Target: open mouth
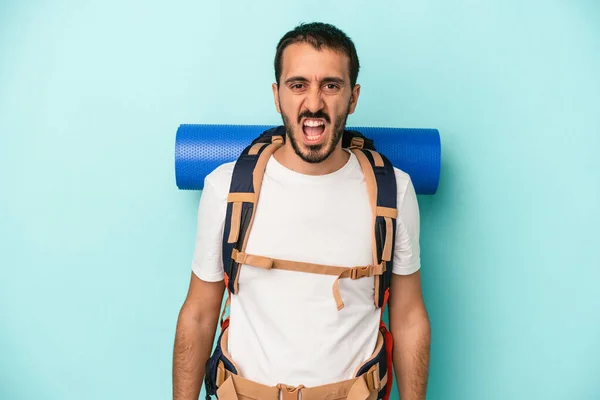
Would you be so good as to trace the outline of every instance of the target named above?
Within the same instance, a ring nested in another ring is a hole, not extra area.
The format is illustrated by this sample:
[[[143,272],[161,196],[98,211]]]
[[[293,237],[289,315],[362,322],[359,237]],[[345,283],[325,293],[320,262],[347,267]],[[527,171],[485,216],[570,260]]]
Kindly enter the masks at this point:
[[[314,143],[319,142],[322,137],[325,130],[325,122],[320,119],[305,119],[302,124],[302,128],[306,141],[310,143]]]

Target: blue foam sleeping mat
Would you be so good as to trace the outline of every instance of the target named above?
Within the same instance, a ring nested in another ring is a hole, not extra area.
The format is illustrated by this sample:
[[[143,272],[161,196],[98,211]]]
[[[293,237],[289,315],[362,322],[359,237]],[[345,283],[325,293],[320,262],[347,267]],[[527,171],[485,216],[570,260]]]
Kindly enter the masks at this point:
[[[175,164],[176,184],[180,190],[202,190],[205,177],[217,167],[223,163],[235,161],[244,149],[264,131],[274,126],[268,125],[226,125],[204,124],[181,124],[176,132],[175,155]],[[358,131],[368,138],[373,140],[376,150],[387,157],[393,165],[409,174],[417,194],[435,194],[439,182],[441,163],[441,147],[439,131],[435,129],[391,128],[385,127],[348,127],[345,129]]]

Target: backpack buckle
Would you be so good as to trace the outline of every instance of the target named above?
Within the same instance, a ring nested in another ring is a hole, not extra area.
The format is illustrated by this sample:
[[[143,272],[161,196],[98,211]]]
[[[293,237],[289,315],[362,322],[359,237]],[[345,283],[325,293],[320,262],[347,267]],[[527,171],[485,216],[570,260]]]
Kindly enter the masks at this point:
[[[359,279],[365,277],[371,277],[373,274],[373,270],[372,266],[365,266],[361,267],[355,267],[351,269],[350,274],[350,279],[354,280]]]
[[[370,392],[374,392],[380,390],[382,386],[381,381],[379,377],[379,371],[378,364],[376,364],[366,372],[366,382]]]
[[[304,385],[300,385],[296,387],[286,386],[288,385],[282,384],[278,384],[276,387],[280,389],[281,395],[281,400],[297,400],[301,397],[299,397],[300,392],[304,387]]]
[[[349,148],[352,149],[362,149],[364,145],[364,139],[359,137],[353,137]]]

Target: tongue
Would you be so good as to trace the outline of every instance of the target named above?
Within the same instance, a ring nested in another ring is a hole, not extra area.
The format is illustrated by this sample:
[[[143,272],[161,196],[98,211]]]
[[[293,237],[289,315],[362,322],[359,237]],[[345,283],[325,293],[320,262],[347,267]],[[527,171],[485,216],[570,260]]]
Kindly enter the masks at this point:
[[[304,126],[303,129],[304,133],[308,136],[317,136],[323,133],[324,131],[324,126],[322,125],[314,127]]]

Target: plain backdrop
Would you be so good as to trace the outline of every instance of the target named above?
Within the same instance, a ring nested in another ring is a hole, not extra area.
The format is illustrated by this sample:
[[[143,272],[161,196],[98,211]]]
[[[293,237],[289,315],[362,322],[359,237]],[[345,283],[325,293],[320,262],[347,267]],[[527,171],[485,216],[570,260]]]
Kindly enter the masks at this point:
[[[439,192],[433,196],[420,196],[423,290],[433,329],[428,400],[600,399],[600,239],[600,161],[600,4],[596,1],[242,1],[0,1],[0,400],[167,399],[171,396],[171,358],[176,319],[189,283],[199,192],[177,190],[174,174],[174,138],[180,123],[278,124],[281,120],[275,110],[271,92],[275,46],[282,35],[300,22],[324,21],[336,24],[355,40],[362,66],[358,81],[363,86],[356,113],[348,120],[349,125],[437,128],[441,133],[443,161]]]

